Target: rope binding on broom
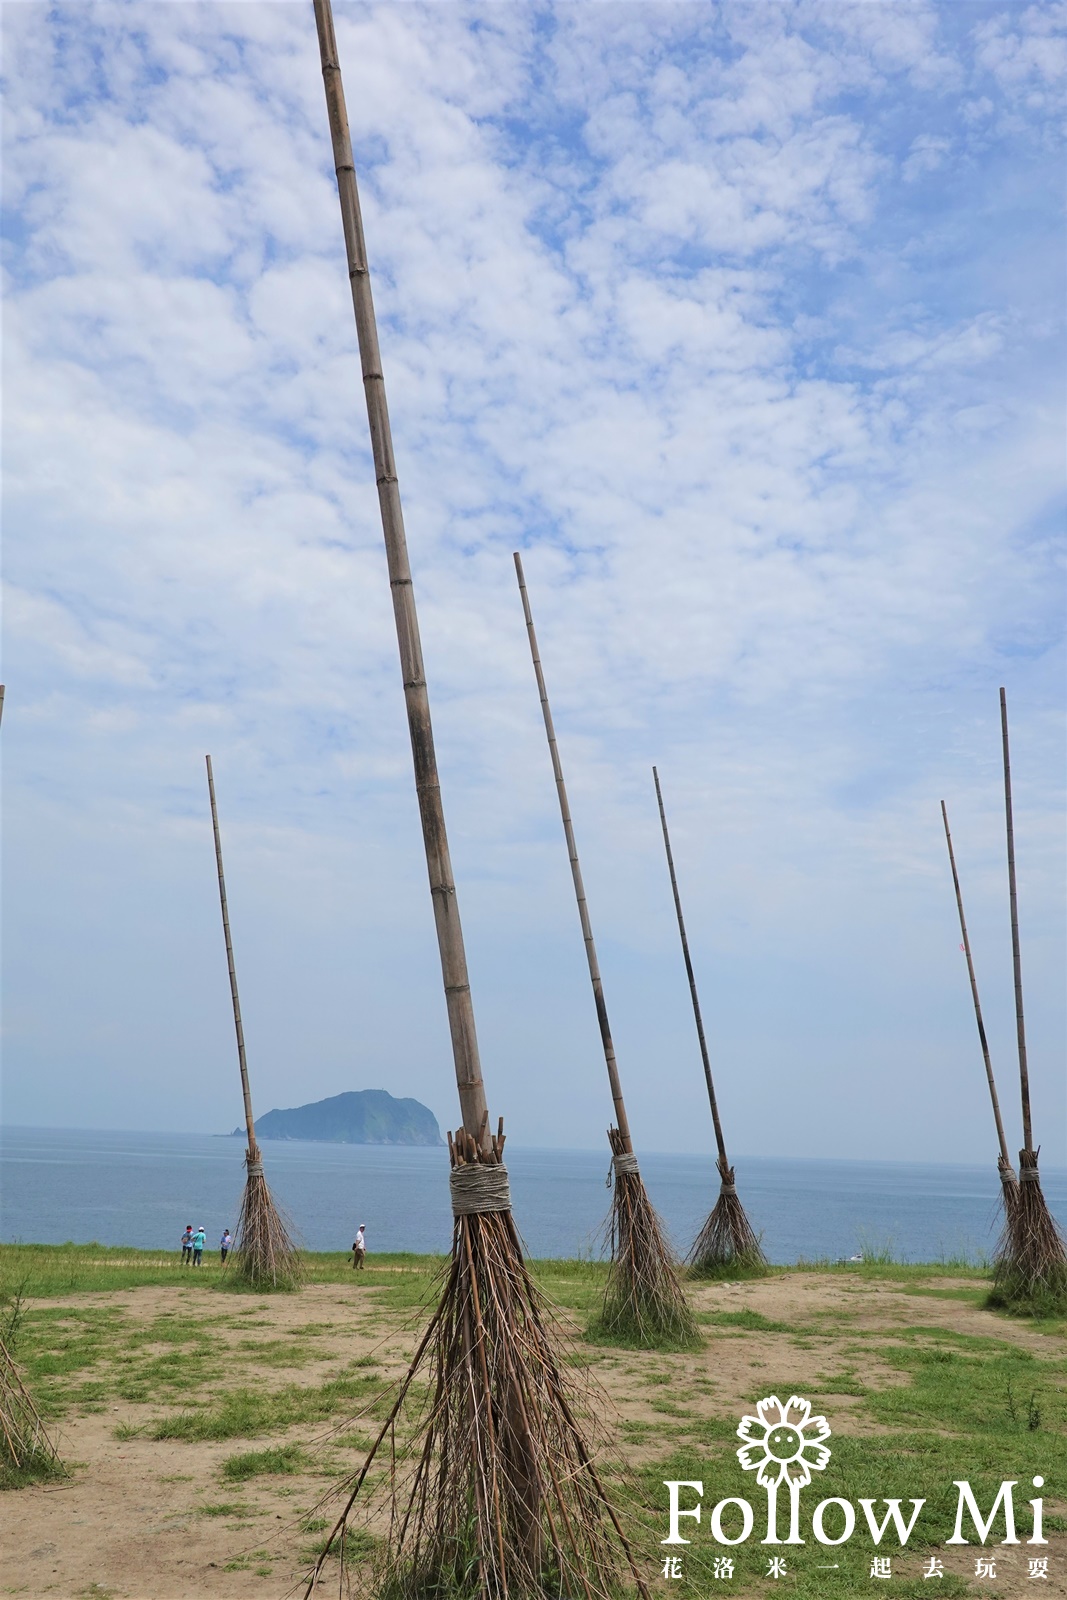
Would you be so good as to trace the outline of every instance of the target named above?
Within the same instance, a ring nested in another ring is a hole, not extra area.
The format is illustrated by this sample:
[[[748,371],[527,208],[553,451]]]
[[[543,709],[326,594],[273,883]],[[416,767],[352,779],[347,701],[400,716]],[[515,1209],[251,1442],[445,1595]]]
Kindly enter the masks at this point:
[[[453,1167],[450,1174],[450,1185],[452,1209],[454,1217],[511,1211],[510,1187],[506,1167],[501,1163],[491,1164],[476,1162]]]
[[[640,1171],[636,1155],[628,1152],[613,1154],[613,1169],[616,1176],[631,1174],[637,1175]]]

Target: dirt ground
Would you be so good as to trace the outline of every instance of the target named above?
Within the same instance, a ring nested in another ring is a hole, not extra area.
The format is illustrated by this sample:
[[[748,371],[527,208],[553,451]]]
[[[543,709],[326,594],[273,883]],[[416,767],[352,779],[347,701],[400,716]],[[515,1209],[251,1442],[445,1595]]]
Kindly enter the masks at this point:
[[[70,1478],[0,1495],[1,1594],[67,1600],[236,1600],[285,1596],[299,1585],[312,1541],[302,1524],[318,1503],[361,1458],[358,1442],[338,1440],[334,1422],[305,1425],[244,1441],[196,1442],[115,1436],[122,1424],[143,1430],[173,1406],[115,1401],[102,1410],[72,1408],[56,1431]],[[638,1464],[665,1454],[654,1427],[674,1421],[675,1434],[700,1418],[739,1419],[771,1385],[783,1395],[818,1385],[819,1403],[839,1435],[877,1431],[877,1425],[859,1415],[856,1397],[827,1388],[845,1361],[854,1363],[856,1334],[875,1331],[891,1342],[894,1329],[920,1325],[1046,1349],[1048,1336],[953,1300],[906,1293],[896,1284],[807,1273],[695,1291],[700,1310],[755,1312],[774,1322],[825,1329],[800,1343],[787,1332],[709,1328],[705,1348],[696,1355],[659,1355],[585,1347],[594,1376],[605,1387],[618,1413],[613,1424],[625,1456]],[[404,1372],[426,1313],[386,1311],[379,1290],[326,1284],[256,1302],[218,1327],[218,1303],[203,1307],[223,1361],[256,1373],[255,1345],[314,1335],[314,1359],[291,1371],[274,1362],[255,1376],[265,1385],[319,1384],[360,1357],[371,1358],[384,1386]],[[974,1580],[975,1548],[942,1553],[946,1571],[968,1576],[976,1592],[1008,1600],[1028,1594],[1067,1598],[1067,1535],[1052,1533],[1047,1547],[1049,1578],[1027,1578],[1028,1547],[995,1547],[997,1579]],[[324,1470],[224,1483],[221,1463],[236,1453],[298,1442]],[[147,1287],[108,1295],[106,1304],[147,1325],[175,1306],[173,1290]],[[923,1557],[894,1557],[894,1581],[869,1586],[892,1594],[899,1578],[919,1579]],[[900,1372],[875,1360],[864,1363],[863,1380],[874,1387],[907,1381]],[[787,1582],[751,1585],[722,1583],[723,1594],[786,1593]],[[664,1552],[649,1550],[649,1576],[654,1595],[671,1593],[659,1574]],[[84,1306],[86,1296],[42,1302],[50,1307]],[[205,1399],[195,1371],[188,1372],[188,1394]],[[160,1354],[182,1361],[181,1353],[161,1345]],[[204,1299],[182,1302],[183,1316]],[[365,1438],[369,1424],[357,1423],[355,1433]]]

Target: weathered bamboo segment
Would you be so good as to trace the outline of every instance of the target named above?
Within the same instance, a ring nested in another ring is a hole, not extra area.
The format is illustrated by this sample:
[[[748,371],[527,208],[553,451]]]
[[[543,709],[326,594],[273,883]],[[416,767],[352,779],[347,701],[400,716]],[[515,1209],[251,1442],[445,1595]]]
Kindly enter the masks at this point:
[[[429,701],[385,389],[354,165],[329,0],[315,0],[324,80],[381,517],[395,619],[416,786],[464,1128],[477,1139],[485,1121],[486,1106],[461,924],[448,846],[432,729]]]
[[[723,1277],[742,1273],[749,1277],[767,1272],[766,1258],[737,1193],[735,1172],[728,1160],[710,1062],[693,965],[691,959],[658,771],[653,765],[653,777],[684,962],[686,970],[717,1147],[717,1167],[720,1177],[720,1192],[715,1205],[698,1234],[687,1258],[694,1276]]]
[[[696,1326],[684,1294],[663,1226],[648,1198],[635,1156],[628,1122],[562,768],[520,554],[515,551],[514,560],[558,798],[616,1122],[607,1134],[613,1155],[614,1195],[611,1225],[612,1267],[599,1325],[604,1334],[644,1345],[693,1340]]]
[[[1023,1001],[1006,692],[1000,688],[1000,702],[1011,934],[1024,1145],[1019,1154],[1019,1196],[1014,1218],[1009,1217],[997,1265],[991,1302],[1025,1314],[1067,1313],[1067,1242],[1049,1209],[1041,1187],[1038,1166],[1039,1149],[1033,1145]]]
[[[463,1125],[449,1141],[454,1224],[451,1266],[441,1300],[383,1429],[355,1480],[307,1584],[310,1595],[336,1556],[344,1585],[349,1537],[357,1510],[374,1520],[386,1499],[390,1538],[378,1543],[381,1561],[356,1579],[391,1598],[449,1594],[455,1600],[534,1600],[551,1593],[605,1600],[625,1581],[648,1593],[598,1475],[575,1410],[558,1345],[558,1332],[528,1273],[512,1215],[500,1124],[490,1133],[460,919],[448,847],[351,143],[330,0],[313,0],[402,674],[420,813]],[[398,1430],[400,1416],[425,1404],[429,1406]]]
[[[246,1125],[246,1181],[227,1271],[256,1289],[292,1289],[302,1278],[299,1255],[264,1177],[262,1158],[255,1132],[242,1021],[231,936],[219,825],[211,756],[205,756],[221,910]]]
[[[941,809],[961,932],[977,1026],[999,1144],[998,1168],[1002,1186],[1002,1194],[1006,1220],[1010,1228],[1019,1193],[1018,1181],[1010,1159],[980,1002],[954,851],[945,802],[941,800]]]

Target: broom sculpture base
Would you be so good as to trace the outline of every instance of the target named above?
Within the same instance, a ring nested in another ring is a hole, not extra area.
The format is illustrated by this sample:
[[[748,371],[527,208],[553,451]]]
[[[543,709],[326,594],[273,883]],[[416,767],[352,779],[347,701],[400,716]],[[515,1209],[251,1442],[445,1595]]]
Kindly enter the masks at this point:
[[[734,1169],[720,1159],[715,1163],[721,1179],[720,1196],[690,1250],[687,1260],[691,1276],[695,1278],[715,1279],[764,1276],[770,1270],[759,1240],[753,1229],[737,1193]]]
[[[5,1488],[39,1479],[58,1476],[65,1471],[34,1402],[24,1385],[15,1362],[4,1343],[0,1340],[0,1475],[0,1482],[6,1479]]]
[[[603,1600],[632,1584],[645,1600],[649,1593],[594,1465],[593,1452],[577,1419],[573,1378],[564,1376],[554,1315],[529,1276],[510,1206],[502,1129],[483,1149],[462,1129],[449,1139],[454,1226],[452,1255],[439,1304],[386,1419],[308,1578],[305,1600],[327,1581],[342,1593],[370,1593],[409,1600],[432,1595],[478,1600],[541,1600],[548,1594],[575,1600]],[[353,1568],[354,1549],[360,1549],[361,1566]]]
[[[662,1223],[647,1194],[634,1154],[626,1149],[623,1137],[614,1126],[608,1134],[613,1154],[613,1201],[610,1223],[611,1263],[603,1307],[588,1332],[594,1340],[641,1348],[689,1349],[700,1344],[695,1318],[687,1300]]]
[[[295,1290],[302,1285],[305,1276],[300,1254],[274,1201],[266,1181],[258,1148],[246,1151],[246,1182],[232,1250],[224,1273],[231,1287],[245,1286],[260,1292]]]
[[[1019,1173],[1014,1202],[1009,1200],[1009,1185],[1004,1182],[1005,1226],[995,1266],[993,1287],[987,1304],[1017,1315],[1044,1316],[1067,1316],[1067,1243],[1043,1196],[1038,1169],[1038,1150],[1022,1149],[1019,1158]]]

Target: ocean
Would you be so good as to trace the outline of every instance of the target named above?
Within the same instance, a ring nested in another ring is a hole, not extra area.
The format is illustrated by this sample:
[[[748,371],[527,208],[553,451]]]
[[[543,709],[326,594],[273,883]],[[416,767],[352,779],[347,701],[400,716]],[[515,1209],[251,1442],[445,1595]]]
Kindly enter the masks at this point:
[[[113,1132],[6,1127],[0,1130],[0,1237],[4,1242],[87,1243],[175,1250],[184,1225],[206,1226],[210,1244],[235,1221],[243,1183],[243,1139],[198,1134]],[[755,1157],[736,1160],[739,1192],[770,1260],[782,1264],[889,1249],[897,1258],[913,1261],[988,1258],[995,1242],[999,1185],[993,1158],[983,1167]],[[268,1141],[263,1147],[267,1179],[302,1243],[311,1250],[346,1250],[359,1223],[366,1223],[370,1250],[442,1252],[449,1248],[448,1160],[445,1148],[350,1146],[298,1141]],[[516,1217],[530,1256],[565,1257],[602,1254],[601,1230],[609,1208],[608,1151],[511,1149],[507,1157]],[[641,1153],[646,1185],[679,1250],[686,1250],[719,1191],[711,1156]],[[1044,1190],[1057,1217],[1067,1220],[1067,1169],[1044,1169]]]

